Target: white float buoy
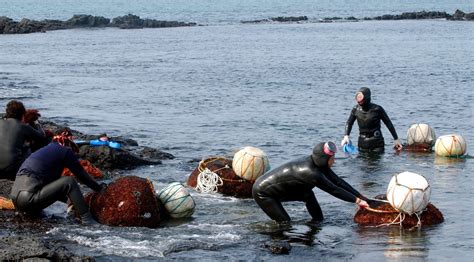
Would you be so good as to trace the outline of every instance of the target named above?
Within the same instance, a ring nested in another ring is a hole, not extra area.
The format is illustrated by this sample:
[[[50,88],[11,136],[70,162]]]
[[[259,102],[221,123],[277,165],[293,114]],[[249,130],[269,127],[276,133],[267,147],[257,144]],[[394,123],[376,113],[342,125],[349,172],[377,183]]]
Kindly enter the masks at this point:
[[[441,136],[436,140],[435,147],[435,151],[436,155],[441,156],[452,157],[456,157],[461,156],[465,154],[467,150],[467,145],[465,140],[463,136],[455,134],[450,134],[452,135],[445,135]]]
[[[409,215],[422,213],[421,212],[425,209],[429,202],[431,191],[428,181],[421,175],[407,171],[393,176],[389,184],[387,191],[387,198],[392,207],[398,211]]]
[[[433,130],[429,125],[420,123],[421,124],[415,124],[411,125],[407,132],[407,145],[412,146],[410,145],[415,145],[420,144],[432,146],[435,144],[436,138],[435,132]]]
[[[158,197],[162,202],[172,218],[183,218],[190,217],[194,213],[195,207],[195,203],[193,199],[186,188],[182,184],[178,182],[173,182],[159,191],[158,193]]]
[[[233,158],[232,165],[233,170],[237,176],[252,182],[269,170],[269,164],[267,156],[264,151],[258,148],[248,146],[243,148],[236,153]]]

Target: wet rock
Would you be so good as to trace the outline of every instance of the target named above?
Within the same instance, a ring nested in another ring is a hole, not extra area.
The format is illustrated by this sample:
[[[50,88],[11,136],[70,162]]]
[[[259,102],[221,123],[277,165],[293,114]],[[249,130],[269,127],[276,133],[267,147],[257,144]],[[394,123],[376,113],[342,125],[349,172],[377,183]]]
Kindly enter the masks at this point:
[[[309,17],[305,16],[292,16],[286,17],[280,16],[282,17],[274,17],[267,19],[253,20],[245,21],[241,21],[241,23],[256,23],[275,22],[294,22],[307,21]]]
[[[23,236],[9,235],[0,237],[0,256],[3,261],[13,261],[30,260],[39,261],[43,260],[48,261],[95,261],[92,257],[76,255],[69,251],[65,247],[55,243],[49,242],[39,237],[31,236]]]
[[[270,250],[272,254],[289,254],[290,250],[291,250],[291,246],[288,242],[284,241],[274,241],[276,242],[267,243],[266,242],[264,246]]]
[[[101,16],[83,15],[74,15],[73,17],[66,21],[65,22],[68,26],[72,28],[83,27],[104,27],[109,25],[110,21],[110,19]]]
[[[292,22],[307,21],[308,19],[308,17],[306,16],[300,16],[294,17],[296,16],[291,16],[289,17],[276,17],[270,18],[271,21],[280,22]]]
[[[122,170],[128,170],[145,165],[154,165],[161,164],[163,159],[173,159],[174,155],[152,148],[139,146],[135,140],[121,137],[109,137],[110,141],[120,142],[122,148],[118,149],[112,148],[108,146],[90,146],[87,141],[94,140],[99,138],[99,135],[94,135],[84,134],[75,130],[71,130],[76,140],[81,140],[86,141],[84,144],[79,144],[80,148],[79,156],[82,158],[87,160],[95,166],[103,171]],[[41,122],[44,129],[49,130],[53,133],[65,127],[63,126],[47,120],[42,120]]]
[[[95,16],[82,14],[80,15],[75,15],[71,18],[65,21],[55,20],[45,20],[39,21],[27,19],[23,19],[18,22],[10,18],[4,16],[0,17],[0,34],[22,34],[40,32],[44,32],[54,30],[77,28],[111,27],[118,27],[124,29],[131,29],[148,27],[149,28],[174,27],[191,26],[195,26],[197,23],[189,23],[174,21],[163,21],[151,19],[146,19],[144,20],[137,16],[130,14],[125,16],[117,17],[111,20],[101,16]]]
[[[118,27],[124,29],[128,29],[151,28],[174,27],[191,26],[195,26],[197,23],[188,23],[173,21],[163,21],[151,19],[142,19],[138,16],[130,14],[114,18],[109,26]]]

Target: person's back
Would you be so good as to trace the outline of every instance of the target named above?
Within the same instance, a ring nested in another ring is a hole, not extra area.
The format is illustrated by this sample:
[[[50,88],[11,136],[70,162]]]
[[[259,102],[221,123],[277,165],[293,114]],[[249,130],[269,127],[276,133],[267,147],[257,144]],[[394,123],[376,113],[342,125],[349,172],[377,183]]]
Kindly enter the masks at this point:
[[[22,103],[18,101],[12,100],[7,105],[5,118],[0,120],[0,178],[13,179],[21,164],[29,154],[28,147],[25,147],[25,141],[36,141],[40,144],[47,144],[47,139],[44,134],[33,128],[32,127],[21,122],[22,117],[25,113],[25,109]]]
[[[268,172],[256,180],[253,187],[258,192],[265,192],[266,195],[279,199],[285,199],[311,189],[314,188],[317,177],[315,174],[319,172],[313,163],[311,157],[304,157],[291,162],[274,169]]]

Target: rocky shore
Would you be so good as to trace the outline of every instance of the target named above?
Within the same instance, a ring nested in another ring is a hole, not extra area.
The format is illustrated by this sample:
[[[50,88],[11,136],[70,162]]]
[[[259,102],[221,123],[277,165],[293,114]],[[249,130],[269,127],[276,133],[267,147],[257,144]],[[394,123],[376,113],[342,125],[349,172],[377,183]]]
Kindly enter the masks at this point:
[[[61,239],[50,239],[47,232],[55,226],[62,225],[66,226],[76,222],[71,218],[43,217],[45,216],[33,217],[11,210],[0,210],[0,257],[2,261],[17,261],[27,259],[62,261],[94,261],[94,257],[79,255],[68,249],[63,245],[69,240]],[[86,143],[80,145],[80,157],[90,161],[104,173],[108,179],[119,177],[124,175],[125,170],[133,169],[140,166],[161,164],[161,160],[174,159],[173,155],[151,147],[141,146],[133,139],[121,137],[110,137],[111,141],[119,142],[121,145],[120,149],[112,148],[108,146],[92,146]],[[14,181],[0,179],[0,197],[8,197]],[[97,139],[98,135],[85,134],[73,129],[74,139],[87,141]],[[53,132],[65,126],[49,121],[41,120],[43,128]]]
[[[255,20],[245,21],[241,21],[241,23],[258,23],[281,22],[289,23],[312,22],[324,22],[345,21],[349,21],[353,22],[363,20],[413,20],[436,19],[443,19],[455,21],[474,21],[474,13],[465,13],[460,10],[456,10],[454,14],[449,14],[445,12],[435,11],[406,12],[398,15],[386,14],[381,16],[371,17],[357,18],[353,16],[342,18],[344,17],[328,17],[321,19],[317,19],[311,20],[306,16],[271,17],[273,18]]]
[[[118,17],[111,19],[100,16],[84,15],[75,15],[71,18],[65,21],[57,20],[44,20],[40,21],[27,19],[25,18],[20,21],[15,21],[8,17],[0,16],[0,34],[25,34],[30,33],[79,28],[89,28],[114,27],[124,29],[155,28],[175,27],[192,26],[196,26],[196,23],[190,23],[174,21],[164,21],[152,19],[143,19],[138,16],[131,14]]]

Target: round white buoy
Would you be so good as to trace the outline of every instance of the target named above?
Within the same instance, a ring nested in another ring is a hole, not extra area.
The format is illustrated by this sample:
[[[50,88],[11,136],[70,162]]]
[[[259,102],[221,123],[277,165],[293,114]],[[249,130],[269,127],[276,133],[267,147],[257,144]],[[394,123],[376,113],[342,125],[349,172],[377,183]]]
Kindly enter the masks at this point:
[[[233,170],[236,174],[238,176],[244,179],[252,182],[269,170],[269,164],[267,156],[264,151],[258,148],[248,146],[243,148],[236,153],[233,158],[232,165]]]
[[[186,188],[182,184],[178,182],[173,182],[159,191],[158,193],[158,197],[162,202],[172,218],[183,218],[190,217],[194,213],[195,207],[195,203],[193,199]]]
[[[461,156],[465,154],[467,150],[467,145],[465,140],[463,136],[455,134],[450,134],[452,135],[445,135],[441,136],[436,140],[435,147],[435,151],[436,155],[441,156],[453,157],[456,156]]]
[[[433,130],[429,125],[420,123],[421,124],[415,124],[411,125],[407,132],[407,145],[423,144],[433,146],[436,140],[436,136],[434,131]]]
[[[398,211],[409,215],[422,213],[421,212],[425,209],[429,202],[431,191],[428,181],[422,176],[418,174],[406,171],[393,176],[389,184],[387,191],[387,198],[392,207]]]

